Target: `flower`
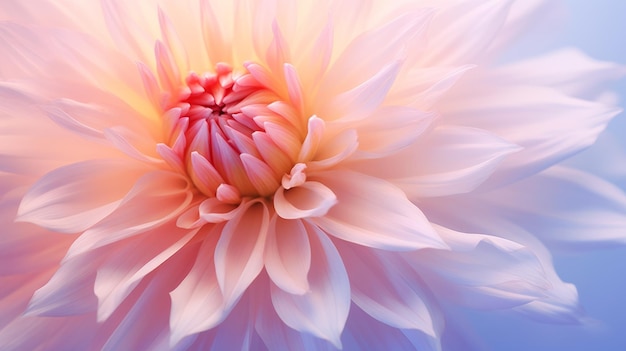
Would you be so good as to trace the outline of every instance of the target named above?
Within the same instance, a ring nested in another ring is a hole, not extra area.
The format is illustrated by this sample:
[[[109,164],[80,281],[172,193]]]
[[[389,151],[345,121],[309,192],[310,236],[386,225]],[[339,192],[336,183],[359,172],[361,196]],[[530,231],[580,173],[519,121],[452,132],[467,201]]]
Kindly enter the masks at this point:
[[[85,2],[45,1],[1,4],[0,40],[5,49],[0,62],[2,201],[0,344],[6,349],[204,350],[209,349],[441,349],[461,332],[445,322],[453,318],[458,306],[509,310],[546,321],[581,322],[575,286],[561,281],[551,264],[550,249],[625,242],[626,194],[598,176],[563,165],[563,161],[594,143],[618,109],[605,101],[604,82],[625,73],[618,65],[594,61],[573,48],[518,62],[500,64],[499,55],[548,6],[542,1],[420,0],[383,4],[376,1],[150,1],[135,3],[112,0]]]

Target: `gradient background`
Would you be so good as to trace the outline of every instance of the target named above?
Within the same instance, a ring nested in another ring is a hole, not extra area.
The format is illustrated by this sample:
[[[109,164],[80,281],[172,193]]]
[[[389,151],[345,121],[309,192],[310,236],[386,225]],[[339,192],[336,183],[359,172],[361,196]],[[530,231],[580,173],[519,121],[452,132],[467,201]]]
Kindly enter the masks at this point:
[[[593,328],[585,329],[579,327],[543,324],[499,313],[467,313],[467,318],[473,330],[468,331],[475,336],[485,350],[528,351],[558,351],[562,350],[587,351],[626,351],[626,247],[617,247],[613,249],[599,250],[573,254],[556,254],[554,258],[557,271],[563,280],[577,285],[581,303],[589,316],[597,321]],[[626,64],[626,0],[563,0],[568,8],[568,21],[564,31],[558,35],[551,47],[577,46],[594,58]],[[618,141],[626,150],[626,113],[622,113],[608,127],[618,136]],[[621,105],[626,107],[626,79],[615,85],[620,97]],[[619,179],[622,185],[626,184],[626,179]]]

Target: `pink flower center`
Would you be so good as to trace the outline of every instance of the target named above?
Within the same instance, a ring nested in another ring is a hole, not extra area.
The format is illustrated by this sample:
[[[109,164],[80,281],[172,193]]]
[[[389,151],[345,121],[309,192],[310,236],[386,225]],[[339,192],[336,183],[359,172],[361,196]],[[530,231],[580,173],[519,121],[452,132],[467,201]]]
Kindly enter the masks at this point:
[[[295,148],[286,144],[285,139],[301,142],[301,137],[288,122],[285,118],[272,111],[272,106],[283,103],[276,92],[263,85],[251,73],[235,74],[227,64],[218,64],[214,73],[207,73],[200,75],[191,72],[186,80],[187,86],[176,104],[166,113],[166,119],[170,118],[172,129],[169,140],[169,148],[173,153],[179,166],[186,172],[199,191],[210,197],[216,197],[222,202],[235,204],[240,202],[242,197],[271,196],[280,185],[281,179],[293,166],[299,146]]]

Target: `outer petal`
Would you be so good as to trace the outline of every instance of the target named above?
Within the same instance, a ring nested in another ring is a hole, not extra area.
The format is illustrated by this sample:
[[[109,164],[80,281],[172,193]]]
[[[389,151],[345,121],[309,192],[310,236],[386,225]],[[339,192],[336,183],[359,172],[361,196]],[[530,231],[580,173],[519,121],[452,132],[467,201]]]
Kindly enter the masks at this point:
[[[582,52],[574,48],[567,48],[529,59],[507,65],[496,69],[493,73],[495,79],[502,79],[523,84],[536,84],[555,88],[564,93],[576,96],[583,96],[602,91],[598,87],[607,82],[620,78],[626,74],[626,67],[613,63],[593,60]]]
[[[554,167],[528,179],[504,188],[488,193],[480,197],[500,216],[507,219],[539,237],[544,243],[554,248],[588,248],[592,246],[610,246],[626,243],[626,234],[623,229],[626,225],[626,194],[614,185],[587,173],[562,167]],[[516,201],[507,201],[512,198]]]
[[[225,226],[222,232],[215,251],[215,267],[218,281],[224,299],[225,309],[231,309],[249,285],[263,269],[263,255],[269,223],[269,212],[265,203],[255,201],[242,205],[238,215],[229,221]]]
[[[579,323],[582,312],[578,303],[576,288],[571,284],[565,283],[559,278],[554,269],[550,253],[546,248],[533,234],[526,231],[505,217],[492,207],[484,204],[480,197],[466,196],[441,201],[428,199],[424,205],[430,218],[437,223],[445,223],[447,227],[461,230],[466,233],[492,233],[498,237],[498,241],[492,242],[494,249],[501,240],[506,240],[500,243],[514,243],[518,246],[522,245],[524,249],[516,257],[520,258],[534,256],[534,260],[540,265],[542,278],[547,283],[543,287],[543,292],[527,304],[514,307],[515,311],[520,311],[535,318],[552,323]],[[421,270],[427,270],[433,265],[423,262]],[[488,249],[491,244],[483,243],[482,249]],[[519,269],[524,269],[520,264]],[[493,267],[487,267],[488,271]],[[473,236],[477,241],[478,237]],[[492,236],[488,236],[490,241]],[[480,249],[480,245],[475,248]]]
[[[436,338],[441,331],[436,330],[427,300],[428,294],[423,283],[407,270],[405,264],[401,262],[394,262],[375,250],[347,243],[338,242],[337,245],[347,268],[351,286],[352,300],[361,309],[374,318],[392,327],[403,329],[416,329]]]
[[[409,250],[430,247],[446,247],[443,243],[420,210],[406,198],[403,192],[391,184],[382,180],[354,172],[344,171],[331,171],[318,174],[315,178],[326,185],[337,195],[338,203],[325,216],[311,219],[315,223],[329,234],[344,240],[367,246],[390,250]]]
[[[168,225],[163,226],[146,233],[140,239],[133,242],[125,242],[124,246],[107,256],[104,263],[98,268],[94,288],[95,293],[98,298],[98,320],[103,321],[110,317],[144,277],[162,265],[191,240],[197,231],[182,230],[176,227],[173,222]]]
[[[485,129],[525,148],[507,159],[484,187],[491,188],[504,185],[536,173],[569,157],[594,143],[597,137],[619,110],[596,103],[568,97],[557,91],[549,88],[514,85],[495,85],[491,83],[470,80],[449,99],[455,103],[445,106],[441,106],[443,115],[447,122]]]
[[[370,160],[355,163],[356,167],[366,173],[378,176],[389,180],[404,190],[409,196],[422,197],[444,196],[472,191],[487,179],[507,156],[519,150],[518,147],[484,130],[472,128],[452,126],[440,126],[421,138],[414,144],[397,154],[382,159]]]
[[[441,351],[441,347],[438,340],[415,330],[404,330],[392,327],[376,320],[364,312],[357,306],[353,305],[351,309],[350,314],[342,340],[344,346],[344,350],[364,350],[373,351],[377,350],[422,351]]]
[[[124,199],[118,208],[105,219],[85,232],[74,242],[67,255],[69,257],[136,235],[166,223],[183,211],[192,200],[192,196],[186,179],[176,173],[164,171],[154,171],[143,176]]]
[[[452,250],[430,250],[406,255],[408,262],[413,265],[416,273],[422,275],[432,289],[436,290],[439,298],[477,308],[493,309],[514,307],[544,297],[551,286],[544,272],[542,264],[533,252],[519,243],[493,236],[457,232],[443,227],[436,228]]]
[[[82,231],[94,225],[115,210],[120,204],[123,197],[130,189],[142,173],[148,171],[145,167],[137,163],[121,160],[94,160],[74,164],[60,168],[47,174],[36,183],[23,198],[18,211],[18,220],[30,222],[54,231],[69,233],[74,233]]]
[[[308,279],[307,278],[311,263],[311,249],[307,232],[302,221],[298,220],[285,220],[275,215],[270,223],[267,246],[265,252],[265,265],[267,272],[273,283],[286,292],[297,295],[306,293],[309,289]]]
[[[423,62],[438,65],[453,65],[471,63],[475,63],[481,60],[486,49],[490,46],[504,24],[513,0],[499,0],[486,2],[473,0],[475,1],[461,1],[434,17],[429,38],[429,48],[421,58]]]
[[[359,155],[362,157],[375,157],[386,156],[402,150],[415,142],[431,124],[435,118],[435,114],[431,112],[425,112],[412,108],[401,106],[386,106],[380,108],[358,128]]]
[[[276,312],[270,299],[270,295],[265,286],[259,284],[259,288],[255,290],[254,300],[257,302],[255,314],[256,318],[255,329],[265,345],[269,350],[284,351],[296,350],[311,351],[333,351],[337,349],[327,341],[316,337],[308,333],[304,333],[293,329],[284,324]],[[267,279],[259,281],[267,285]]]
[[[170,316],[170,346],[176,345],[186,337],[213,328],[225,318],[222,293],[219,286],[214,265],[215,248],[220,234],[223,229],[223,225],[216,225],[207,232],[198,253],[193,267],[178,286],[170,293],[172,304],[172,308]]]
[[[328,237],[318,228],[310,224],[305,224],[308,233],[311,246],[311,268],[308,275],[310,290],[302,295],[290,294],[273,285],[271,292],[272,302],[277,313],[286,325],[301,332],[307,332],[331,342],[338,348],[342,348],[340,338],[347,318],[350,304],[350,288],[348,278],[339,253]]]

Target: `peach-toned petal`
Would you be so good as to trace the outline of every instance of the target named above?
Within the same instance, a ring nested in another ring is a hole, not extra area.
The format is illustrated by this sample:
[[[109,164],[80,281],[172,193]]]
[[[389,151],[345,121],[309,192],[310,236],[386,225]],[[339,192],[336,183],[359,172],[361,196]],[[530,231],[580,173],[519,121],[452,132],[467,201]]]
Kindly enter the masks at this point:
[[[185,209],[192,199],[187,181],[175,173],[164,171],[153,171],[141,177],[119,205],[116,210],[104,219],[84,232],[74,243],[68,253],[67,257],[71,257],[115,242],[141,233],[166,223],[173,219]]]
[[[56,170],[48,174],[32,187],[22,200],[18,213],[18,220],[35,223],[51,230],[69,233],[74,233],[82,231],[92,226],[113,212],[121,203],[123,198],[146,168],[138,164],[123,160],[94,160],[67,166]]]
[[[265,251],[265,267],[268,274],[274,284],[281,289],[291,294],[300,295],[305,293],[309,290],[309,286],[307,277],[311,264],[311,250],[308,235],[303,222],[298,220],[294,221],[282,219],[278,216],[274,216],[270,223],[267,245]]]

